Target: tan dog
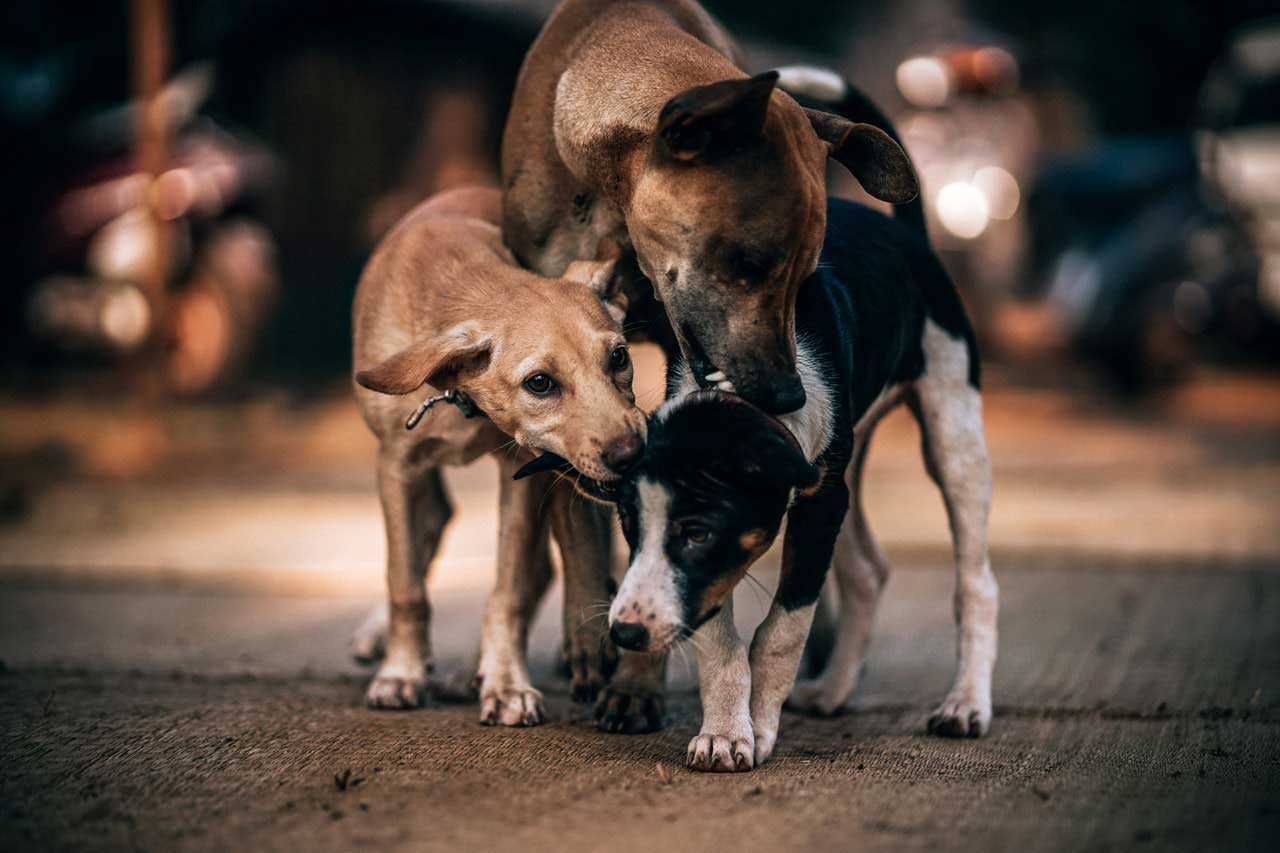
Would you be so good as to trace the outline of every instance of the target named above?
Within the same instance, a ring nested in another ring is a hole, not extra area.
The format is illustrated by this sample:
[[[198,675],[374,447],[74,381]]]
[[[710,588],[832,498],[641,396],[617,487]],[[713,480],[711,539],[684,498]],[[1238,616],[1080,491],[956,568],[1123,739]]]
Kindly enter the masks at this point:
[[[497,190],[467,189],[440,194],[415,209],[385,238],[366,267],[355,298],[353,318],[356,395],[365,420],[379,440],[378,480],[386,527],[389,624],[383,662],[366,695],[371,707],[408,708],[424,703],[430,654],[425,576],[451,512],[440,471],[443,465],[465,465],[485,453],[495,453],[502,473],[497,586],[485,613],[479,670],[482,722],[527,726],[542,721],[542,696],[531,686],[525,661],[525,641],[532,608],[549,582],[548,527],[538,511],[552,484],[545,475],[513,481],[512,474],[537,451],[557,454],[589,477],[612,481],[638,458],[643,446],[644,416],[634,405],[632,368],[620,327],[626,303],[612,285],[612,262],[571,264],[562,280],[547,279],[519,268],[499,238]],[[577,693],[593,693],[603,679],[601,659],[614,654],[603,635],[602,619],[583,625],[580,615],[587,602],[607,601],[607,569],[578,560],[583,532],[573,527],[571,489],[560,483],[549,498],[550,526],[565,556],[566,644]],[[432,408],[411,431],[405,422],[426,396],[461,391],[485,416],[469,418],[446,401]]]
[[[874,197],[899,204],[917,195],[915,174],[903,150],[879,128],[801,106],[776,87],[776,71],[750,77],[740,69],[738,51],[718,23],[693,0],[564,0],[529,51],[518,80],[502,146],[503,236],[521,263],[546,275],[560,275],[574,259],[595,258],[605,240],[629,250],[665,307],[674,340],[659,327],[649,331],[675,355],[676,346],[701,387],[735,391],[772,414],[799,410],[806,397],[795,366],[794,314],[797,288],[816,268],[826,225],[826,170],[829,157],[845,165]]]

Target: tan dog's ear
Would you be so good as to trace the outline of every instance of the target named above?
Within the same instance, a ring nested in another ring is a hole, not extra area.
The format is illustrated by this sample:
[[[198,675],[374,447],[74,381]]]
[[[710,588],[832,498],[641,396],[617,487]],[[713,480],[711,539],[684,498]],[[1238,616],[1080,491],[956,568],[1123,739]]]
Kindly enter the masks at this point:
[[[771,94],[779,76],[777,71],[769,71],[750,78],[727,80],[689,89],[672,97],[661,110],[656,129],[660,150],[670,159],[681,162],[691,162],[709,159],[733,148],[750,138],[759,135],[763,127]]]
[[[479,338],[468,327],[456,327],[440,335],[414,343],[372,368],[360,371],[356,375],[356,382],[362,386],[381,393],[396,395],[409,393],[426,383],[441,389],[453,388],[463,374],[482,372],[487,367],[492,343],[490,338]]]
[[[626,314],[628,301],[618,279],[614,274],[616,259],[600,261],[589,261],[579,260],[571,262],[565,271],[563,278],[576,283],[587,285],[599,298],[614,321],[621,324]]]
[[[831,156],[847,168],[873,197],[894,204],[902,204],[912,200],[919,194],[919,185],[911,162],[901,147],[884,131],[870,124],[852,122],[840,116],[806,107],[805,111],[817,136],[829,145]]]

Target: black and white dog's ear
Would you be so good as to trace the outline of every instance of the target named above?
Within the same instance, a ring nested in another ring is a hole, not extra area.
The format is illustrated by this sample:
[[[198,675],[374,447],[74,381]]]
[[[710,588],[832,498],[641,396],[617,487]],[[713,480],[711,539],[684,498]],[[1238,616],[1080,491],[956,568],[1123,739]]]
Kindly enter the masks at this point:
[[[743,467],[745,471],[767,477],[771,480],[796,489],[803,490],[815,486],[821,478],[821,469],[809,461],[793,437],[781,434],[779,430],[786,431],[780,424],[779,429],[767,428],[753,432],[743,448]]]

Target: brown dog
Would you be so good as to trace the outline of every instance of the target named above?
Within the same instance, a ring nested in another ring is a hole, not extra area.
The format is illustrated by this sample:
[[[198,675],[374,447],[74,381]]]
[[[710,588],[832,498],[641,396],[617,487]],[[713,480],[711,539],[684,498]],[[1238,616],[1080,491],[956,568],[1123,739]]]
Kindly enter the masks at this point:
[[[495,453],[502,473],[497,586],[485,612],[479,669],[482,723],[535,725],[543,715],[541,696],[531,685],[525,661],[525,641],[532,608],[551,579],[546,525],[539,511],[551,485],[546,475],[513,481],[512,474],[537,451],[557,454],[589,477],[613,480],[637,459],[643,446],[644,415],[634,406],[633,371],[620,327],[626,301],[612,285],[612,262],[570,264],[562,280],[547,279],[519,268],[499,238],[497,190],[467,189],[440,194],[415,209],[383,240],[362,275],[353,309],[355,392],[366,422],[379,439],[378,480],[386,527],[389,622],[383,662],[366,695],[371,707],[412,708],[425,702],[429,644],[425,576],[451,512],[440,471],[443,465],[465,465],[485,453]],[[577,556],[597,551],[599,531],[574,525],[571,488],[558,483],[549,499],[550,528],[560,545],[565,563],[566,645],[578,694],[593,694],[603,680],[612,648],[603,636],[603,620],[583,623],[585,605],[607,600],[607,572]],[[405,422],[426,396],[458,391],[484,415],[469,418],[447,401],[438,404],[410,431]]]
[[[560,275],[573,261],[623,249],[618,269],[629,299],[627,327],[661,344],[669,359],[682,357],[699,386],[737,392],[772,414],[796,411],[805,404],[805,389],[796,371],[795,300],[800,284],[815,270],[826,226],[826,168],[830,157],[846,166],[872,195],[895,204],[913,199],[919,190],[908,157],[883,130],[805,107],[775,88],[776,72],[750,77],[740,68],[740,53],[719,24],[693,0],[565,0],[552,15],[527,55],[517,82],[502,144],[503,237],[521,263],[545,275]],[[627,654],[596,711],[606,730],[647,731],[661,726],[662,659]]]
[[[826,168],[829,157],[845,165],[874,197],[898,204],[917,194],[915,174],[904,152],[881,129],[803,107],[776,87],[776,71],[750,77],[738,65],[738,51],[715,20],[693,0],[565,0],[555,11],[526,57],[517,84],[502,144],[503,236],[521,263],[546,275],[558,275],[575,259],[596,257],[604,240],[629,250],[665,306],[674,340],[655,328],[653,336],[684,357],[700,387],[734,390],[772,414],[791,412],[804,405],[804,390],[795,368],[794,310],[797,288],[815,270],[826,224]]]

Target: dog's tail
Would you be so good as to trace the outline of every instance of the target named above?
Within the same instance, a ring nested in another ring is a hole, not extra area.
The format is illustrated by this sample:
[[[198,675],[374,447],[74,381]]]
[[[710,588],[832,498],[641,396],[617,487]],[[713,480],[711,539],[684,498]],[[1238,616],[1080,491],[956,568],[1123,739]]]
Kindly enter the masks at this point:
[[[790,94],[812,102],[851,121],[871,124],[883,130],[906,151],[898,132],[886,115],[868,96],[840,75],[830,70],[812,66],[797,65],[779,68],[778,86]],[[911,201],[894,207],[894,217],[918,232],[927,240],[927,234],[922,197],[918,195]]]

